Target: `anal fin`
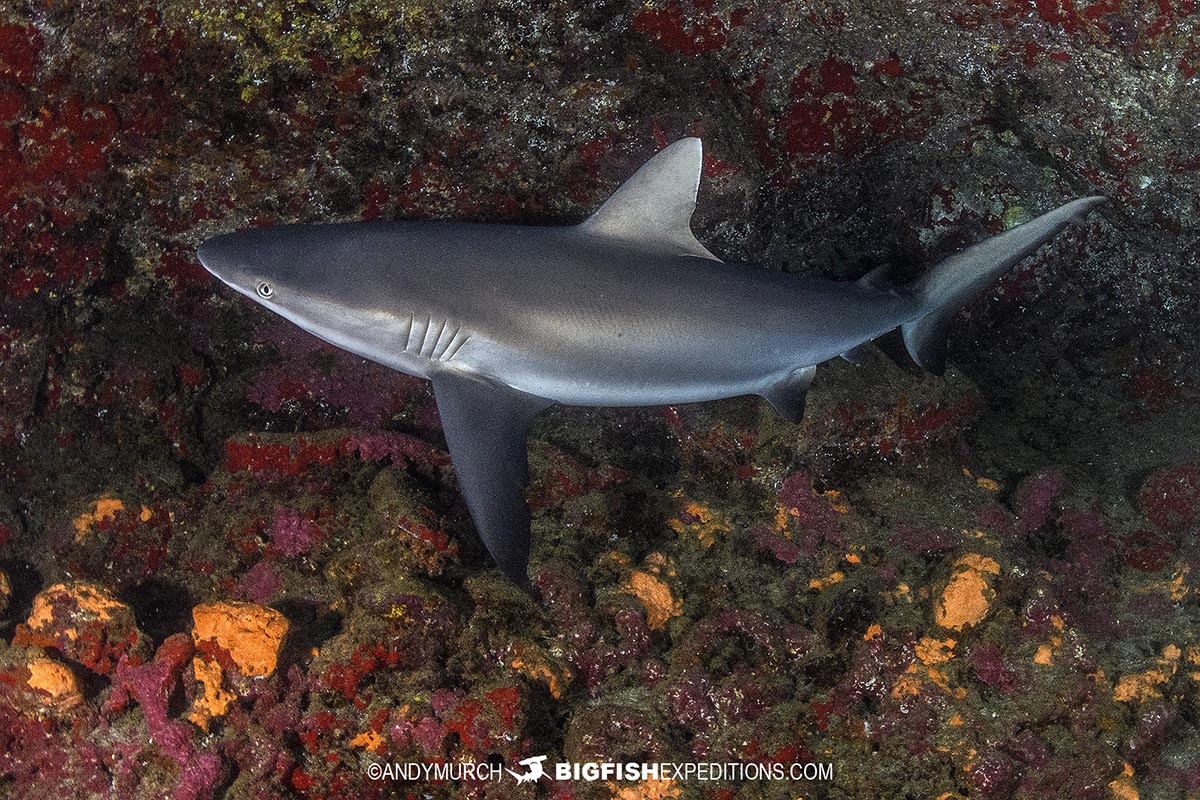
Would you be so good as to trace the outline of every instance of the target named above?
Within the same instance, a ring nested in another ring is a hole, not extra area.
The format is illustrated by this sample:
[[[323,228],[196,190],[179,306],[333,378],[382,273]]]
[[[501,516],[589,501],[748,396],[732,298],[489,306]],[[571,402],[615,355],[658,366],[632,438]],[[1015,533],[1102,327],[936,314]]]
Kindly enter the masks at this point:
[[[439,413],[457,478],[475,526],[484,544],[504,574],[516,583],[526,583],[530,547],[530,514],[523,495],[528,481],[527,434],[531,421],[538,412],[552,404],[550,400],[523,393],[481,377],[450,370],[434,373],[432,380]]]
[[[762,397],[768,401],[779,415],[792,422],[799,422],[803,417],[806,395],[816,373],[816,366],[806,366],[793,371],[785,378],[760,393]]]

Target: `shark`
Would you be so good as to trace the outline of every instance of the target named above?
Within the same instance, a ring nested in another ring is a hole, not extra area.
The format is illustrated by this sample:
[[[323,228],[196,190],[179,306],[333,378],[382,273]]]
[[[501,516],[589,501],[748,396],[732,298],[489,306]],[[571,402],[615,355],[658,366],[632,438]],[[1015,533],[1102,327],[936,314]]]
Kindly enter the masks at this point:
[[[1079,198],[943,259],[908,284],[892,284],[879,268],[856,282],[835,282],[719,260],[695,238],[691,226],[703,164],[701,140],[687,137],[660,150],[584,221],[576,225],[534,226],[437,221],[382,221],[268,226],[218,235],[201,243],[197,255],[204,268],[233,289],[325,341],[393,369],[430,380],[453,467],[475,529],[502,572],[516,583],[527,582],[532,520],[524,496],[529,476],[526,439],[532,420],[548,406],[649,406],[691,403],[758,394],[787,420],[800,421],[817,365],[836,356],[858,361],[868,343],[897,329],[913,362],[936,375],[945,369],[948,328],[955,315],[1021,260],[1106,199],[1098,196]]]

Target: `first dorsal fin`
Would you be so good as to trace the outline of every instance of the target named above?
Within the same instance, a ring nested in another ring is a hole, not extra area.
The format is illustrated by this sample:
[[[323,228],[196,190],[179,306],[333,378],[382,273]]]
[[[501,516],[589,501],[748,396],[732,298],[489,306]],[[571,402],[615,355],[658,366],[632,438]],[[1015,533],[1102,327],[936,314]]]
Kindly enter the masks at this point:
[[[688,138],[677,141],[664,149],[647,162],[580,226],[587,233],[621,239],[635,246],[676,255],[690,255],[719,260],[697,241],[690,228],[690,219],[695,207],[702,166],[702,148],[700,138]]]

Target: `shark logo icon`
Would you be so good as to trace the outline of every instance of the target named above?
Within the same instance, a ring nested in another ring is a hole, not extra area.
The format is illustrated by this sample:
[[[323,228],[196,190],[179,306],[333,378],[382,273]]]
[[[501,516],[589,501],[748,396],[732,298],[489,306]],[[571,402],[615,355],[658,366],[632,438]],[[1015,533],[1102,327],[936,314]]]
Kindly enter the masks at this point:
[[[546,776],[542,764],[548,756],[542,755],[527,758],[517,763],[527,768],[527,772],[522,774],[512,770],[505,770],[516,779],[518,784],[529,782],[535,782],[540,778]]]

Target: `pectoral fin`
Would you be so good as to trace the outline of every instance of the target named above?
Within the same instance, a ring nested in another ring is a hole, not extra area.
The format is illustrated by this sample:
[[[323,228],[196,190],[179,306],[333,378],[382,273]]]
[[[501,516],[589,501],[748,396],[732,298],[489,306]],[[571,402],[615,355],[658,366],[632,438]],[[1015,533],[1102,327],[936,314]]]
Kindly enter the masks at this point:
[[[799,422],[803,417],[806,395],[816,373],[816,366],[808,366],[793,371],[787,377],[760,393],[782,417],[792,422]]]
[[[548,400],[521,392],[480,377],[451,371],[434,374],[432,381],[443,428],[458,481],[477,531],[489,552],[506,576],[518,583],[526,583],[530,547],[530,514],[523,495],[528,479],[526,438],[530,423],[537,413],[551,404]]]

